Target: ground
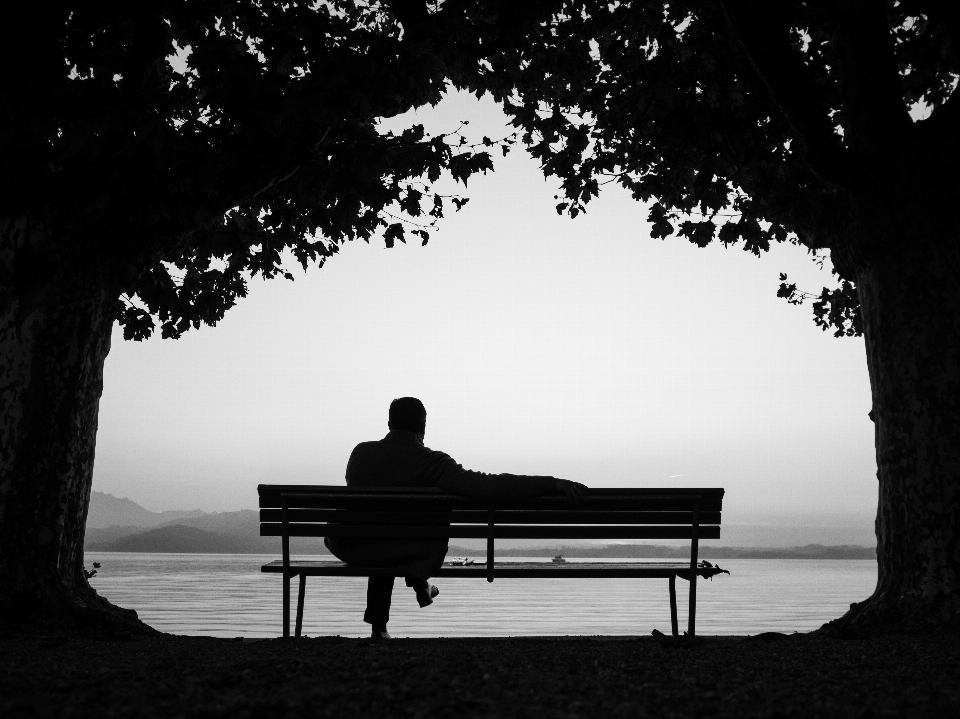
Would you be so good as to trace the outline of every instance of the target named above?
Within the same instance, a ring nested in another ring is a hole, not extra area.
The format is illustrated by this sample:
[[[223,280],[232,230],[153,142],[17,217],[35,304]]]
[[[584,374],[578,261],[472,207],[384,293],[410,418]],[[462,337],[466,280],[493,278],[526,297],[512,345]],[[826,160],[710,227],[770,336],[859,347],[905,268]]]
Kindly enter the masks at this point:
[[[815,634],[771,637],[769,641],[739,637],[703,637],[692,649],[662,646],[649,637],[617,638],[395,639],[383,642],[332,637],[281,640],[234,640],[165,635],[109,641],[60,636],[44,637],[8,632],[0,636],[0,716],[11,719],[22,717],[377,717],[633,717],[702,717],[960,717],[960,644],[958,634],[895,634],[843,640]]]

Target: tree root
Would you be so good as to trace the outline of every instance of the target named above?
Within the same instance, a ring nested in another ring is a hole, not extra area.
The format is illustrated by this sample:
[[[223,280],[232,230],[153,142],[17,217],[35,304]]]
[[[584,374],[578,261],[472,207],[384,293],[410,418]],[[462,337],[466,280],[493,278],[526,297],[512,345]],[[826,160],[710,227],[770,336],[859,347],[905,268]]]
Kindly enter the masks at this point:
[[[825,624],[816,632],[834,638],[846,640],[866,639],[873,635],[890,634],[913,634],[931,631],[942,632],[960,632],[960,612],[952,612],[942,608],[936,608],[924,605],[914,606],[892,600],[886,594],[875,594],[864,601],[851,604],[848,613]]]
[[[51,636],[61,636],[65,635],[114,640],[130,640],[137,636],[155,636],[163,634],[140,620],[135,611],[117,606],[100,596],[91,587],[78,587],[70,591],[56,593],[48,591],[36,592],[40,596],[5,596],[0,590],[0,631],[6,633]]]

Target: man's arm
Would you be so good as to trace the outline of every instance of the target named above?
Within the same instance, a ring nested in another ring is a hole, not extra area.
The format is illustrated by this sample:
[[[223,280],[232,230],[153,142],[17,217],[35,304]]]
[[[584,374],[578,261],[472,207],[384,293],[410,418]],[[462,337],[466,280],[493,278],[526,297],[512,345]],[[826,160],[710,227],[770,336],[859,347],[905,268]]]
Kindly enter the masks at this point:
[[[586,485],[569,480],[559,478],[555,478],[555,491],[566,495],[570,502],[576,505],[582,501],[584,493],[587,489]]]
[[[482,499],[536,497],[556,493],[565,494],[574,505],[581,500],[586,486],[575,482],[550,476],[499,474],[489,474],[465,469],[448,456],[444,455],[446,459],[437,487],[464,496]]]

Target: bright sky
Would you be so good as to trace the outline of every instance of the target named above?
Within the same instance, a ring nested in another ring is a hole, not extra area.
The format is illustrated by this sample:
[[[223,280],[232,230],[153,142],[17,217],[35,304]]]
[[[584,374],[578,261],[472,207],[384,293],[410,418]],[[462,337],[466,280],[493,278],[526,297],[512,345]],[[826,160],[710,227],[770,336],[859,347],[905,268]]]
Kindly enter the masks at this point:
[[[596,486],[723,486],[727,517],[792,516],[814,521],[871,521],[877,503],[869,386],[862,339],[835,339],[814,326],[809,307],[795,308],[775,296],[781,270],[805,289],[817,291],[832,280],[798,247],[777,247],[760,259],[737,248],[698,248],[681,239],[651,240],[644,207],[612,184],[575,221],[554,211],[555,181],[545,181],[534,159],[515,149],[489,176],[471,179],[463,211],[449,214],[425,248],[417,242],[387,250],[381,242],[349,244],[321,270],[297,271],[297,280],[252,281],[248,296],[217,327],[192,330],[179,340],[124,341],[118,329],[106,367],[93,489],[130,498],[153,510],[201,508],[212,512],[257,507],[257,483],[342,483],[346,461],[355,443],[384,436],[390,400],[407,394],[423,399],[428,411],[426,444],[479,471],[552,474]],[[458,95],[414,116],[431,131],[449,131],[468,118],[471,138],[504,136],[506,120],[494,103]]]

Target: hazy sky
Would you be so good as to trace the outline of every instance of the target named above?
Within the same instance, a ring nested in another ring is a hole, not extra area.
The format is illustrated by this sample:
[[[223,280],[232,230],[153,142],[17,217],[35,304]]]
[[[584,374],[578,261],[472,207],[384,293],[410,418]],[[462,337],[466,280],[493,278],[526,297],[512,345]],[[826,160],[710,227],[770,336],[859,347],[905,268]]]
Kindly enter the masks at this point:
[[[597,486],[723,486],[728,519],[769,513],[868,522],[876,512],[876,483],[869,387],[862,339],[835,339],[812,324],[810,308],[794,308],[775,296],[781,270],[806,289],[817,291],[832,279],[798,247],[777,247],[760,259],[737,248],[697,248],[682,239],[651,240],[644,207],[612,184],[577,220],[556,215],[555,182],[545,181],[535,161],[516,149],[489,176],[470,179],[465,209],[444,219],[425,248],[418,242],[388,250],[379,242],[349,244],[321,270],[296,271],[296,282],[253,280],[248,296],[217,327],[188,332],[182,339],[124,342],[118,329],[106,367],[93,489],[129,497],[153,510],[191,508],[221,511],[256,507],[258,483],[340,483],[353,445],[385,435],[389,401],[398,396],[417,395],[428,409],[426,444],[479,471],[553,474]],[[506,135],[504,117],[493,103],[459,95],[414,116],[432,131],[452,130],[465,118],[472,138]]]

